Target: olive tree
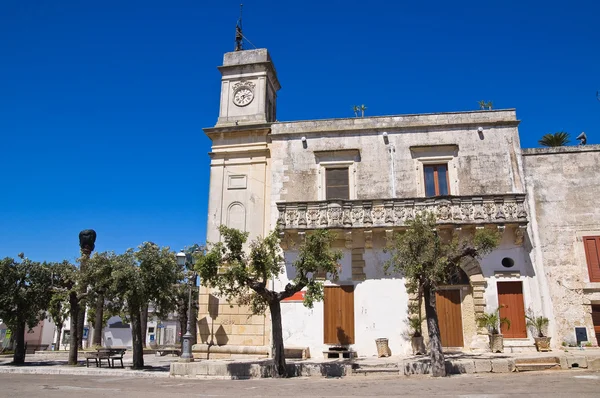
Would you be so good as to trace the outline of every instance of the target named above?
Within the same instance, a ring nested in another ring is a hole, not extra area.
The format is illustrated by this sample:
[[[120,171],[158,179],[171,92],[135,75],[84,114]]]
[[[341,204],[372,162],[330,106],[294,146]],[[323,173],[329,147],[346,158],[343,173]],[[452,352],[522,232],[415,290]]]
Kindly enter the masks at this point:
[[[248,304],[253,314],[264,314],[268,308],[271,314],[274,364],[273,377],[286,377],[287,373],[282,332],[281,301],[306,288],[304,305],[312,309],[313,302],[323,300],[323,282],[317,279],[317,274],[328,273],[335,279],[338,274],[338,262],[342,256],[341,252],[332,250],[333,234],[326,230],[319,230],[307,235],[304,242],[300,245],[297,258],[292,265],[295,270],[295,277],[280,291],[268,289],[268,281],[279,277],[284,271],[284,263],[279,244],[279,231],[275,230],[265,237],[250,242],[248,254],[243,248],[248,238],[248,233],[220,225],[222,241],[211,246],[209,250],[196,253],[196,267],[203,286],[217,289],[219,294],[231,302],[235,301],[239,304]]]
[[[461,262],[469,258],[478,258],[490,252],[499,244],[499,233],[479,228],[472,236],[459,238],[455,233],[453,238],[443,239],[438,232],[435,215],[429,212],[425,212],[407,223],[407,229],[396,234],[388,243],[387,249],[391,254],[390,260],[385,265],[386,272],[390,269],[404,274],[407,280],[407,288],[410,293],[422,294],[425,305],[425,313],[430,344],[431,370],[433,376],[446,376],[444,356],[442,349],[438,319],[436,308],[436,289],[441,285],[448,284],[450,280],[460,269]]]
[[[18,254],[20,261],[8,257],[0,260],[0,317],[9,327],[13,333],[16,345],[14,350],[13,363],[19,365],[24,363],[26,351],[25,342],[25,334],[29,328],[35,327],[45,316],[45,312],[48,307],[51,297],[51,286],[52,276],[49,264],[33,261],[25,257],[23,253]]]
[[[137,252],[129,248],[124,254],[116,256],[113,263],[112,280],[110,288],[114,303],[123,311],[125,317],[131,322],[133,350],[133,369],[140,369],[144,367],[143,350],[142,311],[150,302],[158,314],[163,315],[174,307],[173,286],[179,281],[179,270],[176,263],[175,254],[167,247],[161,248],[152,242],[146,242],[139,246]]]

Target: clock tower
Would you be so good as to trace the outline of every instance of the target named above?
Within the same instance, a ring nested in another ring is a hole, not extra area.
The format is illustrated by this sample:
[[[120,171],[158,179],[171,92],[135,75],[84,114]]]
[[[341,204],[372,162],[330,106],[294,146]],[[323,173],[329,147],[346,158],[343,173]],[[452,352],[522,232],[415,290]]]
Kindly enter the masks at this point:
[[[219,67],[222,77],[219,118],[215,127],[238,125],[259,124],[274,122],[276,118],[276,106],[277,92],[280,88],[274,65],[266,48],[229,52],[224,55],[223,65]]]

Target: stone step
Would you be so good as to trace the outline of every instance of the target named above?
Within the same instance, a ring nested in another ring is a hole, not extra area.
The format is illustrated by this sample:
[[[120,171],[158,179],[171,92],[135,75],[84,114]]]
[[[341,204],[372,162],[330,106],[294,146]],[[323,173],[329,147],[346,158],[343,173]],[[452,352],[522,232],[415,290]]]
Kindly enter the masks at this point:
[[[324,357],[326,359],[336,359],[334,358],[343,359],[357,358],[357,354],[355,351],[339,350],[326,350],[328,351],[323,351]]]
[[[559,363],[551,362],[546,363],[538,362],[533,363],[524,363],[516,364],[516,369],[518,372],[529,371],[535,371],[556,370],[562,369]]]
[[[515,363],[516,365],[523,364],[533,364],[537,363],[550,364],[548,363],[556,364],[560,364],[560,360],[558,357],[544,356],[537,356],[533,357],[527,357],[517,358],[515,359]]]
[[[371,368],[365,369],[361,368],[353,370],[353,374],[373,375],[388,374],[399,374],[399,369],[397,368],[390,368],[383,367],[379,368]]]
[[[399,369],[398,364],[397,362],[385,362],[381,363],[354,363],[353,368],[356,369],[379,369],[383,368],[388,369],[392,368],[397,370]]]

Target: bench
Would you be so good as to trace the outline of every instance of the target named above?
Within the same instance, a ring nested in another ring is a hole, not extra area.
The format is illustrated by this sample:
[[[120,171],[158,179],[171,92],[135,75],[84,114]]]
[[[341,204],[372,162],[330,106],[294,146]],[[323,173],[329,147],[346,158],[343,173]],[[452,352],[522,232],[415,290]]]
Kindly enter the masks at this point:
[[[175,347],[159,347],[161,348],[156,348],[156,352],[157,356],[164,356],[168,354],[179,356],[181,355],[181,348]]]
[[[121,368],[124,368],[123,361],[123,357],[126,351],[125,349],[112,349],[109,353],[109,358],[112,362],[112,366],[114,369],[115,365],[115,360],[119,360],[121,365]]]
[[[89,367],[89,362],[92,358],[93,359],[96,366],[97,367],[101,367],[103,358],[107,360],[108,367],[112,367],[110,365],[110,358],[108,353],[104,352],[85,352],[84,356],[86,360],[86,367]]]

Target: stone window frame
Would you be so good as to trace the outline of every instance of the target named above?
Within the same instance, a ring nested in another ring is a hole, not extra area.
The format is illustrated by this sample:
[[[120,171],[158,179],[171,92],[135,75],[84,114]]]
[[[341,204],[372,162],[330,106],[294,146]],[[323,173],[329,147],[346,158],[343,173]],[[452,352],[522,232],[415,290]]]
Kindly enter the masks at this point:
[[[440,165],[447,164],[448,188],[450,195],[456,196],[460,195],[459,189],[457,168],[458,164],[458,145],[434,145],[430,146],[413,146],[409,148],[415,162],[417,194],[420,197],[426,197],[424,165]]]
[[[318,200],[327,200],[326,195],[326,168],[348,168],[349,176],[349,200],[357,199],[357,169],[356,165],[360,158],[359,149],[349,149],[347,150],[321,151],[315,151],[315,156],[318,167]]]

